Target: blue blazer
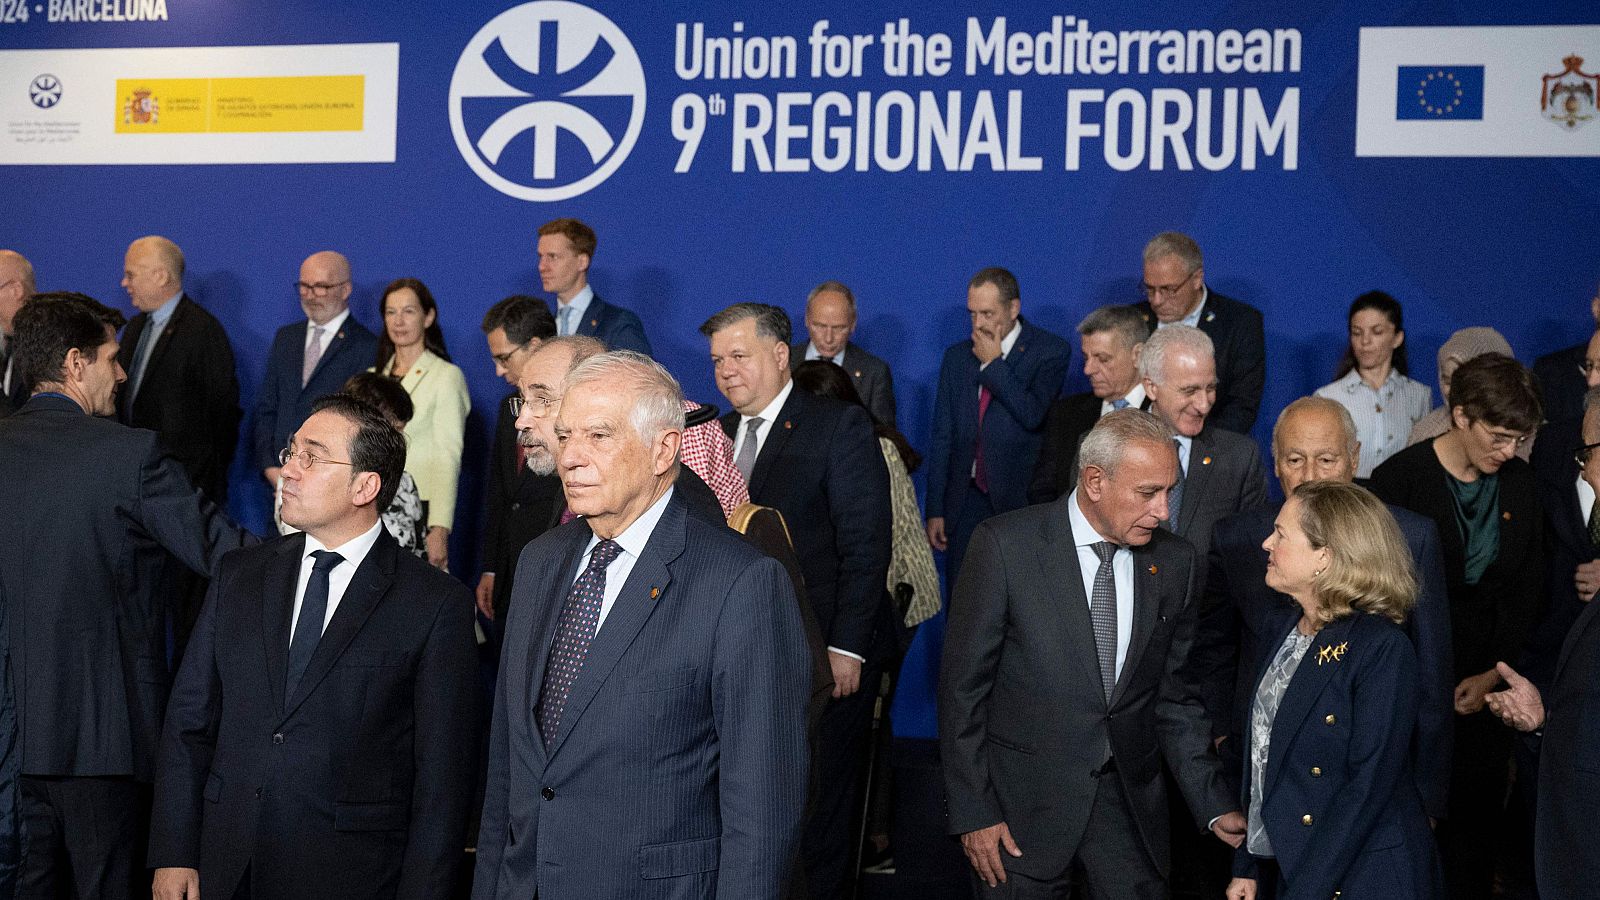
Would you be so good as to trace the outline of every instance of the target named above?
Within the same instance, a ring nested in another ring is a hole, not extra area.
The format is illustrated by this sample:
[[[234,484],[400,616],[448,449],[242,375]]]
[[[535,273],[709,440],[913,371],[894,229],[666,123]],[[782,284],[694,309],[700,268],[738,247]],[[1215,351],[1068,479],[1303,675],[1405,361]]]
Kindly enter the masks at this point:
[[[530,542],[521,554],[503,648],[490,737],[489,766],[473,888],[474,900],[591,900],[595,898],[777,898],[798,844],[808,761],[806,718],[812,659],[792,582],[784,567],[727,529],[691,517],[681,496],[674,494],[601,627],[571,690],[557,735],[546,746],[533,717],[556,624],[592,533],[581,519],[559,527]]]
[[[301,386],[308,323],[304,319],[279,329],[273,341],[263,382],[256,406],[253,444],[256,468],[260,470],[279,466],[278,453],[308,416],[315,401],[328,394],[338,392],[350,377],[374,366],[378,340],[352,313],[328,343],[309,382]]]
[[[1346,900],[1430,900],[1441,893],[1433,838],[1410,768],[1411,736],[1417,717],[1417,662],[1410,640],[1399,627],[1379,616],[1358,612],[1329,624],[1315,637],[1283,697],[1272,727],[1261,815],[1281,872],[1277,900],[1325,900],[1336,895]],[[1256,683],[1300,614],[1297,608],[1280,612],[1258,658]],[[1256,877],[1256,860],[1244,845],[1236,853],[1234,871],[1240,877]],[[1240,808],[1248,810],[1253,770],[1246,750]]]
[[[647,355],[652,355],[652,349],[639,317],[631,311],[608,303],[595,294],[591,300],[576,330],[577,334],[595,337],[605,343],[608,350],[631,350]]]
[[[955,514],[972,472],[978,431],[979,386],[986,386],[993,396],[984,420],[984,441],[991,500],[997,513],[1027,506],[1027,488],[1042,444],[1045,419],[1052,402],[1058,395],[1070,364],[1071,348],[1065,340],[1022,319],[1021,333],[1008,356],[995,360],[981,371],[969,338],[947,348],[941,366],[927,479],[927,517],[934,518]]]

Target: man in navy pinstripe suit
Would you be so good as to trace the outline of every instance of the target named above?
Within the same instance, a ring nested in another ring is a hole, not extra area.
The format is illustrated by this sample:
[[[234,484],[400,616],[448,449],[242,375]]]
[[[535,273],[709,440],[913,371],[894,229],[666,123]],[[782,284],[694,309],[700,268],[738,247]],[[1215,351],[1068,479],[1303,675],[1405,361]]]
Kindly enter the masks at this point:
[[[590,357],[568,373],[559,404],[546,404],[542,414],[556,416],[557,466],[570,510],[581,517],[528,543],[520,558],[508,619],[495,707],[474,887],[474,900],[591,900],[598,897],[777,899],[797,851],[807,768],[806,716],[811,658],[791,581],[782,566],[729,530],[694,518],[673,488],[684,421],[679,386],[665,370],[641,355],[624,351]]]

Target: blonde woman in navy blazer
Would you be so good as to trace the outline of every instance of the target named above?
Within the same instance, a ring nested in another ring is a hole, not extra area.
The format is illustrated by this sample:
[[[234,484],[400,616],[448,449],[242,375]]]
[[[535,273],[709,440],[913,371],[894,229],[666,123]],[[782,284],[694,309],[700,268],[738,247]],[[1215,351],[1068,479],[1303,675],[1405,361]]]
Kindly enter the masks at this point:
[[[1395,520],[1372,494],[1352,484],[1310,481],[1298,487],[1284,505],[1264,546],[1268,553],[1267,585],[1295,600],[1293,608],[1286,604],[1271,633],[1284,635],[1262,654],[1247,730],[1242,798],[1248,821],[1246,840],[1237,853],[1228,899],[1340,900],[1431,900],[1441,894],[1433,839],[1410,766],[1410,748],[1418,701],[1416,657],[1402,625],[1418,591],[1411,558]]]

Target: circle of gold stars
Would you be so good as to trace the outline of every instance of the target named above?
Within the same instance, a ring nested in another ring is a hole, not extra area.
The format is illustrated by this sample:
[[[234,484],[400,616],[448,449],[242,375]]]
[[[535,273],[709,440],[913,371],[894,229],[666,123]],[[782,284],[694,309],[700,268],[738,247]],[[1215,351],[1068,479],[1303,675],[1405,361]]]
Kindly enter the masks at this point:
[[[1427,113],[1437,116],[1447,115],[1462,104],[1464,97],[1464,87],[1453,73],[1442,70],[1437,70],[1427,74],[1419,83],[1417,94],[1419,104]],[[1449,104],[1435,106],[1427,101],[1426,92],[1428,86],[1438,80],[1446,80],[1455,91]]]

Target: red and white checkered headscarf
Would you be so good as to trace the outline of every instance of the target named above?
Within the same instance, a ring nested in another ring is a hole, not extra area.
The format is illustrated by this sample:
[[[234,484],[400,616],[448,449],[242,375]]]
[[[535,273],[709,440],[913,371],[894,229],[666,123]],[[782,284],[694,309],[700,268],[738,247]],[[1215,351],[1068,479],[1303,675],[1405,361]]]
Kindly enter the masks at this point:
[[[684,431],[680,452],[681,462],[695,472],[716,494],[725,516],[731,516],[734,510],[749,501],[748,488],[734,461],[733,442],[726,434],[717,420],[713,420],[688,428]],[[683,406],[686,413],[699,409],[701,405],[685,399]]]

